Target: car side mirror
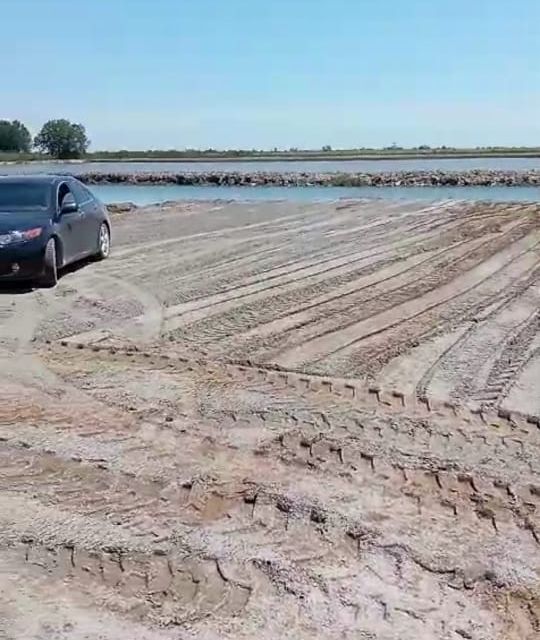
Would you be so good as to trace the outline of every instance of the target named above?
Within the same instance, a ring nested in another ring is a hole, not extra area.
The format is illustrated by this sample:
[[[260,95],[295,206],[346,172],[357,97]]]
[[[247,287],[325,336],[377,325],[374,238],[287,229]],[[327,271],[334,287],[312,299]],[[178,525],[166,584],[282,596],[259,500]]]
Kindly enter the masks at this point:
[[[60,213],[62,215],[66,214],[75,213],[78,211],[78,206],[72,194],[66,194],[62,202]]]

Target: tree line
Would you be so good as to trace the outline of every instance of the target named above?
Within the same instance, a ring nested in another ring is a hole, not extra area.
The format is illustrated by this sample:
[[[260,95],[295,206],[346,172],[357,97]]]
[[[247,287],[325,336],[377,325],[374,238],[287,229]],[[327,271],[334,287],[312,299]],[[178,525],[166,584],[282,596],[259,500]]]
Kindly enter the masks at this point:
[[[88,153],[89,141],[84,126],[65,119],[50,120],[44,124],[39,133],[33,138],[25,125],[17,120],[0,119],[0,153],[15,154],[30,154],[35,150],[57,159],[68,159],[86,157],[90,159],[116,160],[129,159],[187,159],[191,160],[204,159],[218,159],[231,160],[242,158],[263,159],[267,157],[287,159],[299,159],[306,160],[323,157],[339,159],[382,157],[405,158],[428,157],[471,157],[475,156],[512,157],[540,157],[540,147],[486,147],[462,148],[447,146],[432,147],[426,143],[415,147],[403,147],[396,144],[381,148],[358,147],[347,149],[335,149],[329,145],[325,145],[320,149],[300,149],[293,147],[286,149],[274,148],[270,150],[254,149],[236,149],[220,150],[211,148],[205,149],[168,149],[97,151]]]
[[[33,139],[28,129],[23,123],[17,120],[0,120],[0,152],[19,153],[30,153],[33,148],[56,159],[70,159],[84,156],[90,143],[83,125],[71,122],[66,119],[54,119],[45,123],[38,134]]]

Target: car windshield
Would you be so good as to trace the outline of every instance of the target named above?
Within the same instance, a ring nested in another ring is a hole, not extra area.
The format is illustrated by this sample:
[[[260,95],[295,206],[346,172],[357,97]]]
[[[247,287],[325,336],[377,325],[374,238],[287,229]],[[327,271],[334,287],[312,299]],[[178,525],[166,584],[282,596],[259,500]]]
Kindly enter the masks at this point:
[[[49,188],[47,184],[16,182],[11,182],[2,183],[0,180],[0,210],[27,209],[32,208],[47,209],[49,202]]]

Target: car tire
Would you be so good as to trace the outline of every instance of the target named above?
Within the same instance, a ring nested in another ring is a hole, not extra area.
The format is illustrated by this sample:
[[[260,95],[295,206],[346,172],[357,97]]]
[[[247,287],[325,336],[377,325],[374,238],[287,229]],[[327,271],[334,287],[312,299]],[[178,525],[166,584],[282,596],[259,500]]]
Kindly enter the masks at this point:
[[[57,261],[56,242],[54,238],[51,238],[47,243],[44,256],[43,271],[39,281],[40,286],[48,288],[56,286],[58,280],[57,267]]]
[[[103,260],[109,257],[110,253],[111,241],[109,226],[105,223],[101,223],[98,234],[98,250],[94,257],[98,260]]]

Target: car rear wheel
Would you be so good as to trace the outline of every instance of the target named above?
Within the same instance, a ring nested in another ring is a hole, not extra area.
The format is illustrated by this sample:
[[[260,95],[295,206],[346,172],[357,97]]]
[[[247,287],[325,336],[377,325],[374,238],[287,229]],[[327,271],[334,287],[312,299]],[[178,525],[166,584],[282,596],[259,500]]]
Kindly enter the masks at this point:
[[[102,223],[99,230],[98,237],[98,250],[95,257],[99,260],[103,260],[109,257],[111,244],[110,233],[107,223]]]
[[[39,280],[39,284],[44,287],[54,287],[57,283],[58,279],[57,270],[57,261],[56,242],[54,238],[51,238],[48,242],[45,249],[43,269],[42,275]]]

